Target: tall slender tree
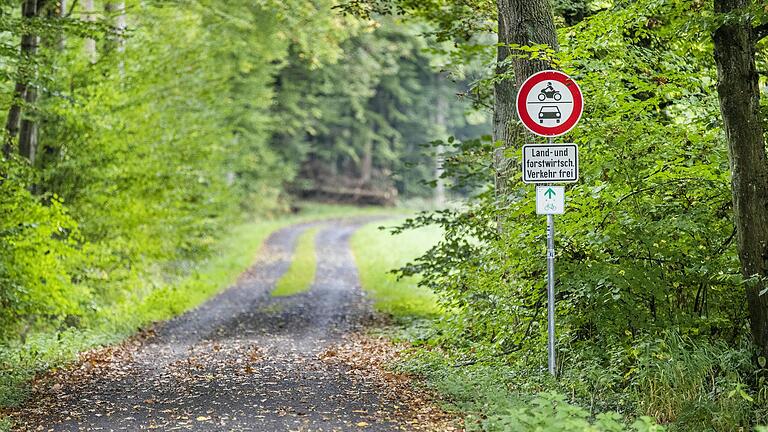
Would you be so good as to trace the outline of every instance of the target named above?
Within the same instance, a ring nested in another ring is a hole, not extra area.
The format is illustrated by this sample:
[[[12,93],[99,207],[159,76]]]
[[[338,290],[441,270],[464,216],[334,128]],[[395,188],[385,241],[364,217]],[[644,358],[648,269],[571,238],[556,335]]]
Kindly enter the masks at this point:
[[[83,21],[90,22],[95,22],[94,7],[94,0],[81,0],[82,8],[82,17]],[[94,63],[96,59],[96,41],[92,38],[86,38],[84,42],[84,50],[87,57],[91,63]]]
[[[436,79],[436,94],[434,118],[435,125],[438,129],[440,135],[437,139],[442,139],[446,138],[447,132],[447,123],[446,118],[448,114],[448,102],[446,99],[443,88],[443,77],[437,74]],[[445,206],[446,200],[446,190],[445,179],[443,178],[444,170],[445,147],[439,143],[436,148],[435,160],[435,178],[436,184],[434,192],[434,203],[437,208],[441,208]]]
[[[725,133],[728,144],[732,178],[732,189],[735,223],[738,235],[738,246],[742,274],[752,281],[745,286],[753,338],[763,356],[768,356],[768,295],[766,291],[768,274],[768,162],[760,103],[759,75],[756,66],[756,43],[768,35],[768,23],[756,27],[752,25],[748,9],[754,3],[750,0],[714,0],[715,12],[726,18],[714,33],[714,55],[718,71],[718,83],[717,88]]]
[[[107,1],[104,5],[105,14],[110,21],[113,30],[113,34],[107,40],[105,47],[108,52],[113,50],[122,51],[124,50],[124,34],[126,27],[126,12],[125,1]]]
[[[109,1],[104,4],[105,15],[110,22],[112,29],[112,34],[105,39],[104,52],[109,53],[115,51],[121,54],[125,49],[125,31],[127,27],[126,20],[126,15],[125,0],[118,1]],[[123,58],[119,58],[117,66],[120,76],[124,75],[125,69],[125,63]]]
[[[13,154],[14,143],[18,135],[20,153],[29,158],[33,162],[37,136],[36,124],[32,118],[23,118],[23,109],[35,103],[37,98],[37,91],[33,82],[36,69],[33,64],[39,45],[39,36],[30,30],[28,25],[22,35],[17,80],[14,91],[13,100],[11,104],[6,122],[6,136],[3,148],[3,153],[6,158]],[[41,0],[25,0],[22,4],[22,19],[31,20],[39,16],[42,4]]]

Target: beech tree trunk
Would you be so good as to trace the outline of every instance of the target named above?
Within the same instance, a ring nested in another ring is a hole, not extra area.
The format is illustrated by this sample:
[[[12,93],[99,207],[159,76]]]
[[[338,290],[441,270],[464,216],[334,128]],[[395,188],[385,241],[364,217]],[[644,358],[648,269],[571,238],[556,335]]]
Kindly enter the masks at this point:
[[[523,46],[545,44],[555,50],[559,49],[552,11],[548,0],[497,0],[498,16],[498,38],[500,45],[497,51],[497,74],[508,74],[512,72],[515,76],[498,81],[494,88],[495,103],[494,110],[494,140],[503,144],[495,153],[494,163],[496,170],[496,192],[499,200],[503,201],[507,194],[507,180],[509,176],[509,162],[504,154],[507,148],[520,148],[524,142],[525,135],[523,126],[518,123],[515,102],[518,89],[529,76],[537,72],[551,68],[547,60],[532,60],[524,58],[511,58],[512,52],[505,44],[515,44]]]
[[[6,122],[6,137],[3,148],[4,157],[9,157],[13,152],[14,142],[19,136],[19,144],[20,154],[28,158],[33,162],[37,143],[37,126],[33,119],[23,118],[23,105],[30,106],[37,101],[37,92],[32,83],[35,73],[29,74],[35,69],[30,66],[32,58],[36,55],[39,44],[39,36],[35,34],[23,34],[21,40],[19,67],[19,76],[14,91],[14,96]],[[37,17],[40,12],[40,5],[38,0],[25,0],[22,4],[22,18],[31,19]]]
[[[63,18],[67,18],[67,9],[68,5],[67,0],[59,0],[56,10],[58,17]],[[66,35],[62,32],[59,37],[58,42],[58,48],[61,52],[66,48],[67,40]]]
[[[768,285],[764,280],[768,275],[768,160],[766,156],[766,144],[761,124],[759,79],[755,61],[755,51],[759,33],[751,25],[745,9],[751,4],[750,0],[714,0],[715,10],[718,14],[736,14],[744,8],[744,18],[728,20],[714,32],[714,55],[718,71],[718,83],[717,87],[726,138],[728,143],[732,176],[732,189],[735,223],[738,235],[738,246],[742,274],[748,278],[756,278],[758,282],[745,285],[753,340],[763,356],[768,356],[768,294],[760,294]]]
[[[436,147],[435,162],[435,173],[436,185],[434,193],[434,203],[437,208],[443,208],[446,203],[446,192],[445,181],[442,177],[444,173],[444,165],[445,147],[441,144]],[[439,139],[446,139],[447,131],[447,125],[446,120],[448,108],[448,103],[444,94],[443,77],[437,77],[437,95],[435,103],[435,109],[434,118],[435,124],[439,129],[440,134]]]
[[[366,185],[370,183],[372,179],[373,163],[373,141],[370,137],[366,142],[363,149],[363,153],[361,161],[360,174],[360,185]]]
[[[90,22],[95,22],[94,9],[94,4],[93,0],[82,0],[82,8],[83,12],[82,17],[83,21]],[[94,63],[96,60],[96,41],[91,38],[86,38],[84,42],[84,50],[86,55],[91,63]]]
[[[105,46],[105,50],[109,52],[113,50],[120,52],[124,51],[124,33],[126,28],[125,1],[110,1],[105,3],[104,7],[106,15],[111,21],[113,31],[113,35],[108,36]]]
[[[38,129],[39,127],[37,119],[33,117],[34,113],[34,106],[37,102],[38,98],[38,91],[35,85],[30,85],[27,90],[24,100],[28,108],[27,115],[21,120],[21,124],[19,138],[19,153],[28,160],[30,164],[34,166],[36,160],[38,145]]]
[[[20,81],[16,83],[13,96],[13,100],[10,107],[5,127],[6,135],[3,146],[3,156],[7,159],[12,155],[14,147],[15,140],[19,133],[21,118],[21,112],[23,101],[26,96],[27,88],[27,83]]]

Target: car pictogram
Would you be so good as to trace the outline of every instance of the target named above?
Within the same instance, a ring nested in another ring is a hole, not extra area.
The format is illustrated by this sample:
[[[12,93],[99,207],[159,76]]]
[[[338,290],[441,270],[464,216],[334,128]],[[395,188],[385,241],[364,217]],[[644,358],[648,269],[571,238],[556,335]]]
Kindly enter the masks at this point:
[[[556,120],[557,123],[560,123],[561,119],[561,112],[557,106],[543,106],[540,111],[538,115],[540,123],[542,123],[546,120]]]

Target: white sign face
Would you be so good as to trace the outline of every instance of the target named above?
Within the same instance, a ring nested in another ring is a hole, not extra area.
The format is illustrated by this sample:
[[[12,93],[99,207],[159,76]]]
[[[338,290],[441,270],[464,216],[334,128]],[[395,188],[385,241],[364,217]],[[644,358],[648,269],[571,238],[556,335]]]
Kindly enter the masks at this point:
[[[577,84],[568,76],[561,72],[549,70],[537,73],[528,78],[521,87],[517,96],[516,106],[521,122],[533,133],[541,136],[552,137],[563,135],[574,128],[582,115],[583,107],[583,97]]]
[[[542,215],[557,215],[564,214],[565,206],[565,188],[562,186],[536,186],[536,202],[537,214]]]
[[[523,183],[570,183],[578,181],[579,170],[578,147],[574,144],[528,144],[523,147]]]

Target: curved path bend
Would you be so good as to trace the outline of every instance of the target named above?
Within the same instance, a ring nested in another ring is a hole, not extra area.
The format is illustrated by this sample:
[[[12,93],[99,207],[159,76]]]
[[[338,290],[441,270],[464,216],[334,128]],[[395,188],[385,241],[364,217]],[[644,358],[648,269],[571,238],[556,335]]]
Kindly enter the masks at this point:
[[[275,232],[264,245],[255,264],[236,284],[197,309],[159,326],[145,339],[129,343],[121,349],[106,353],[103,359],[93,358],[66,372],[74,376],[53,387],[36,390],[30,402],[13,415],[20,431],[132,431],[151,430],[174,431],[397,431],[414,429],[404,419],[408,404],[358,377],[344,365],[323,361],[322,353],[347,333],[360,328],[372,316],[370,304],[360,289],[357,270],[348,242],[355,229],[373,220],[368,218],[298,225]],[[308,292],[291,297],[273,298],[270,294],[278,279],[288,270],[299,235],[311,226],[321,226],[316,239],[317,265],[316,280]]]

